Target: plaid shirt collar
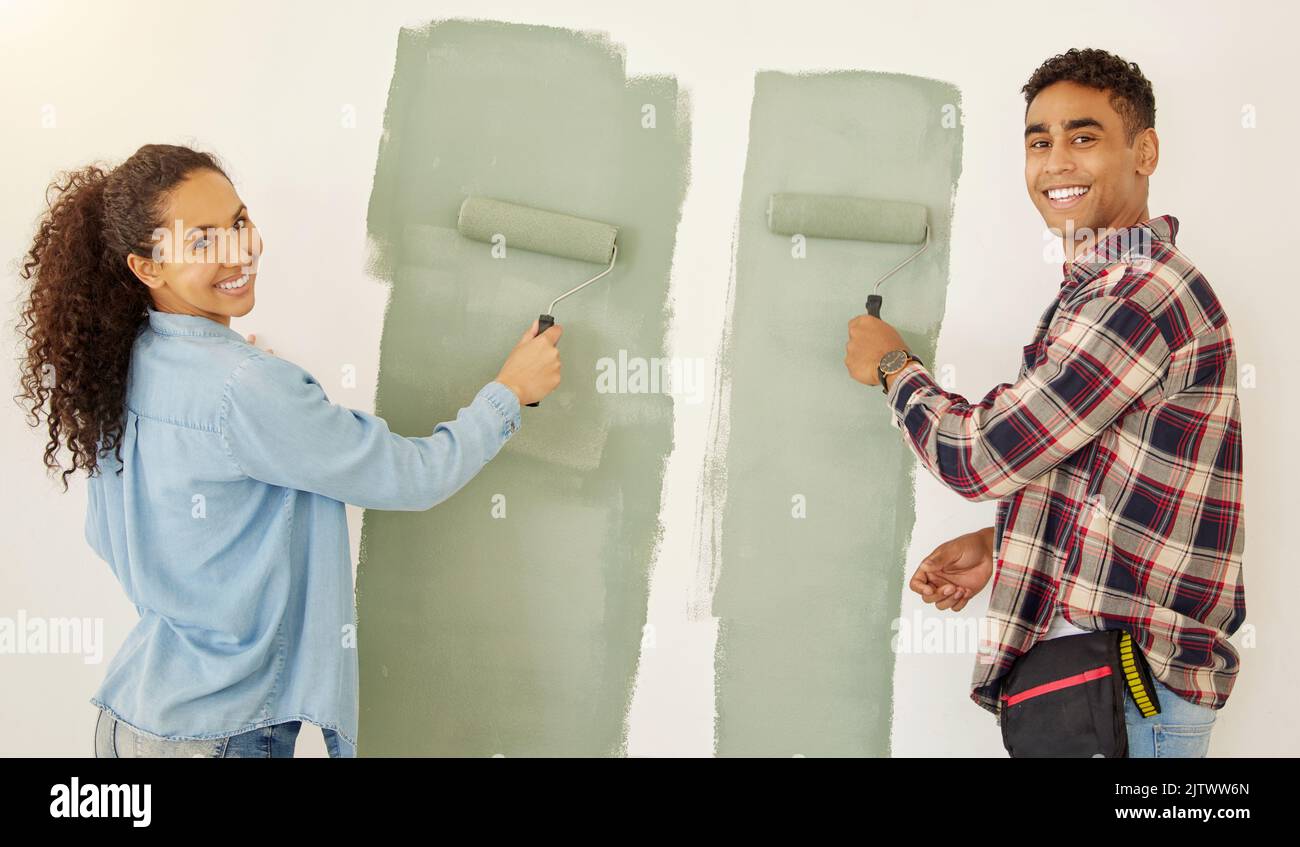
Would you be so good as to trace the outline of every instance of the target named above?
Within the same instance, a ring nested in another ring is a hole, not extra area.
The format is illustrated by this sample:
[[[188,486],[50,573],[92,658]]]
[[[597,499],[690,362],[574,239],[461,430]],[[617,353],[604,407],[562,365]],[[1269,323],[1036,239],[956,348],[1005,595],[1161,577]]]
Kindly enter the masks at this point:
[[[1072,262],[1067,260],[1062,263],[1062,286],[1077,287],[1094,279],[1107,268],[1117,264],[1152,259],[1152,246],[1155,241],[1165,241],[1175,245],[1179,224],[1178,219],[1170,215],[1162,215],[1128,227],[1112,231],[1104,238]]]

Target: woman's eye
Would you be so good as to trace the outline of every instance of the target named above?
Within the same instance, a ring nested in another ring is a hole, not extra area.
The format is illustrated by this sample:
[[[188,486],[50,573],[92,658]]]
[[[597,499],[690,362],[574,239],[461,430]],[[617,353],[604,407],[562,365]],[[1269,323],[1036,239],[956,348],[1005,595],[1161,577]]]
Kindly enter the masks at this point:
[[[192,246],[192,249],[199,250],[205,249],[211,242],[207,239],[201,237],[196,239]],[[236,223],[236,229],[242,229],[247,228],[247,225],[251,222],[245,217],[241,217]]]

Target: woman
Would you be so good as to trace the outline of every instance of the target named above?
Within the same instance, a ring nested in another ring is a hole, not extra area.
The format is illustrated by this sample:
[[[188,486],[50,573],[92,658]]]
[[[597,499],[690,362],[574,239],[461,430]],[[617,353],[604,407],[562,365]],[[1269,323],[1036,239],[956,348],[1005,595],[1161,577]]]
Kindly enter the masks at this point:
[[[344,503],[389,510],[426,510],[458,491],[491,459],[520,425],[520,406],[542,399],[559,384],[558,326],[535,338],[536,324],[524,333],[499,372],[454,419],[421,438],[398,436],[375,416],[331,404],[319,383],[302,368],[258,349],[229,326],[252,310],[262,242],[245,207],[216,157],[181,146],[146,145],[110,172],[93,165],[57,180],[21,274],[32,283],[22,315],[26,352],[21,383],[33,427],[44,410],[50,438],[43,459],[52,472],[64,442],[73,456],[62,483],[80,468],[89,475],[86,539],[112,569],[140,615],[91,700],[98,708],[95,756],[291,756],[302,720],[321,726],[331,757],[356,755],[357,669],[351,566]]]

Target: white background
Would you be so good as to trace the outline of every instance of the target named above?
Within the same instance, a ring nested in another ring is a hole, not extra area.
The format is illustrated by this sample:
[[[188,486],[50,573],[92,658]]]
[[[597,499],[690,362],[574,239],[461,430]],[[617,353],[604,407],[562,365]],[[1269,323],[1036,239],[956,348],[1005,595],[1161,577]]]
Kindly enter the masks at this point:
[[[949,294],[936,364],[954,366],[957,390],[973,398],[1016,375],[1019,351],[1060,281],[1059,259],[1045,258],[1043,227],[1023,187],[1023,83],[1043,60],[1072,46],[1105,48],[1138,63],[1155,86],[1161,153],[1149,210],[1181,219],[1179,244],[1211,281],[1230,315],[1242,364],[1254,366],[1258,387],[1242,390],[1247,514],[1247,621],[1255,645],[1242,647],[1242,672],[1212,738],[1212,755],[1300,754],[1300,729],[1289,719],[1300,685],[1287,659],[1298,643],[1285,606],[1298,589],[1296,558],[1285,536],[1297,469],[1290,429],[1296,419],[1296,275],[1286,255],[1297,222],[1293,37],[1300,15],[1283,4],[1144,3],[1004,4],[825,2],[564,2],[254,3],[18,3],[0,0],[0,176],[0,257],[4,262],[6,346],[19,304],[18,260],[28,248],[46,185],[57,171],[99,159],[116,164],[145,142],[189,143],[220,154],[267,241],[255,312],[233,324],[316,374],[335,402],[372,412],[386,286],[366,276],[365,218],[399,27],[444,17],[489,18],[603,31],[627,49],[628,72],[674,74],[691,95],[692,173],[674,261],[672,353],[714,361],[721,329],[755,70],[863,69],[909,73],[950,81],[962,89],[965,141],[952,248]],[[84,480],[64,495],[40,465],[46,433],[28,428],[12,400],[0,411],[0,515],[0,616],[104,618],[103,663],[87,664],[77,655],[0,655],[0,755],[91,755],[95,710],[87,701],[136,615],[112,575],[83,542]],[[628,730],[631,754],[710,755],[713,729],[713,623],[687,621],[686,601],[697,589],[696,493],[708,424],[708,404],[677,404],[675,447],[665,480],[664,528],[649,610],[656,645],[645,652]],[[898,656],[892,747],[895,755],[1004,755],[993,719],[967,699],[973,653]],[[992,523],[992,504],[970,505],[920,472],[916,487],[918,515],[906,575],[929,549],[954,534]],[[318,729],[306,728],[299,755],[323,755]],[[361,511],[348,507],[355,563]],[[343,388],[338,376],[345,365],[356,366],[357,387]],[[960,614],[974,620],[985,610],[982,596]],[[3,383],[18,393],[17,368],[6,366]],[[905,590],[903,617],[923,605]],[[1245,107],[1255,108],[1257,128],[1241,126]]]

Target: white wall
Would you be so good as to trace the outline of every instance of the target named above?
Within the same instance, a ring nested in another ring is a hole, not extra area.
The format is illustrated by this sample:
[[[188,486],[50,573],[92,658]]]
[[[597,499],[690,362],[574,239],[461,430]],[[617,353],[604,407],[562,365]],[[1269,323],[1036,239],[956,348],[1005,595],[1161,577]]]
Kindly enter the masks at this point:
[[[1021,84],[1042,60],[1071,46],[1099,46],[1138,62],[1155,86],[1163,158],[1153,181],[1152,214],[1173,213],[1183,224],[1179,242],[1214,285],[1233,322],[1241,361],[1256,368],[1258,387],[1243,391],[1247,512],[1247,619],[1257,646],[1242,648],[1242,673],[1212,741],[1212,755],[1300,753],[1300,728],[1279,718],[1300,687],[1282,663],[1297,639],[1285,623],[1285,604],[1299,586],[1282,519],[1297,472],[1295,452],[1283,439],[1298,410],[1293,344],[1297,294],[1284,252],[1297,219],[1292,149],[1297,130],[1289,44],[1300,14],[1271,4],[1093,2],[1082,8],[1010,3],[994,15],[974,4],[657,2],[640,9],[599,2],[394,2],[319,11],[319,4],[228,2],[220,15],[174,3],[6,2],[0,8],[0,128],[3,132],[0,258],[4,260],[5,331],[14,324],[19,287],[15,264],[29,244],[45,185],[56,171],[99,158],[117,162],[146,142],[193,143],[222,155],[267,240],[256,311],[233,325],[318,375],[334,401],[372,412],[385,287],[365,275],[365,214],[399,27],[442,17],[491,18],[605,31],[627,48],[630,73],[673,73],[691,93],[694,143],[692,175],[675,259],[673,353],[713,359],[721,326],[755,70],[862,68],[910,73],[952,81],[964,92],[965,158],[957,201],[949,296],[937,364],[955,366],[958,390],[975,397],[1015,375],[1020,348],[1059,283],[1059,263],[1044,260],[1042,226],[1023,189]],[[136,615],[110,573],[83,543],[84,481],[63,496],[39,465],[44,435],[25,426],[19,407],[6,402],[0,416],[0,515],[0,615],[103,618],[104,644],[100,665],[73,655],[0,655],[0,755],[91,755],[94,709],[86,702]],[[680,403],[665,490],[665,533],[649,605],[657,646],[645,654],[629,729],[631,752],[708,755],[712,745],[712,623],[686,620],[685,605],[696,589],[695,499],[709,406]],[[966,697],[973,654],[898,657],[893,744],[895,755],[1003,755],[994,722]],[[969,505],[922,473],[917,482],[918,515],[907,575],[921,556],[950,535],[992,522],[991,505]],[[318,731],[306,730],[300,754],[323,754]],[[357,367],[357,388],[345,389],[336,378],[345,363]],[[349,507],[355,561],[361,513]],[[1246,103],[1257,110],[1257,129],[1240,125]],[[985,608],[981,597],[960,614],[977,618]],[[341,125],[348,107],[356,111],[355,129]],[[904,596],[904,617],[923,604]],[[15,367],[3,379],[18,392]]]

